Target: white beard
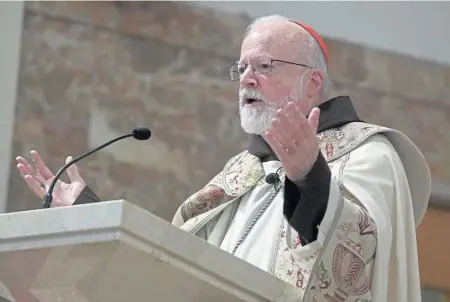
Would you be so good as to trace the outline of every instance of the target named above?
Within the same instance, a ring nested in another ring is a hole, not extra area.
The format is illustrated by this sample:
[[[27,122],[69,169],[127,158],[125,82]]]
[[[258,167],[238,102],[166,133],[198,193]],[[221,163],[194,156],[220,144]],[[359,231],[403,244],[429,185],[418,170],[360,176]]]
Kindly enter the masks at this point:
[[[240,93],[239,109],[241,124],[241,126],[246,133],[261,135],[271,128],[272,119],[276,117],[278,110],[284,108],[291,101],[298,101],[300,94],[297,89],[293,89],[290,93],[283,97],[279,100],[274,102],[267,102],[263,95],[259,92],[249,89],[243,89]],[[252,106],[245,106],[245,97],[250,95],[253,97],[258,96],[262,101]]]

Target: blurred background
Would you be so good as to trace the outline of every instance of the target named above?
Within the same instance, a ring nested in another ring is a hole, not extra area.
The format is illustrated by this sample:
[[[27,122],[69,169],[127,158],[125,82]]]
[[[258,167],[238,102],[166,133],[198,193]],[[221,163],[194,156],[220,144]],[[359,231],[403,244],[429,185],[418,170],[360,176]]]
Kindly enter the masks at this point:
[[[2,97],[0,104],[0,212],[23,211],[40,207],[40,201],[33,195],[19,175],[14,158],[19,155],[29,157],[29,150],[37,150],[55,173],[63,164],[68,155],[76,156],[116,136],[128,133],[137,125],[152,128],[153,138],[145,142],[130,140],[117,143],[79,163],[80,172],[92,189],[104,200],[125,198],[169,221],[181,202],[212,178],[229,158],[247,146],[247,140],[240,128],[237,112],[237,84],[229,81],[228,70],[231,63],[238,58],[241,40],[246,26],[252,18],[277,13],[308,23],[325,37],[330,54],[330,72],[332,95],[349,94],[359,113],[366,121],[398,129],[407,134],[421,149],[428,161],[433,175],[433,190],[429,209],[418,231],[420,266],[424,302],[450,301],[450,213],[450,56],[450,2],[122,2],[0,2],[0,89]]]

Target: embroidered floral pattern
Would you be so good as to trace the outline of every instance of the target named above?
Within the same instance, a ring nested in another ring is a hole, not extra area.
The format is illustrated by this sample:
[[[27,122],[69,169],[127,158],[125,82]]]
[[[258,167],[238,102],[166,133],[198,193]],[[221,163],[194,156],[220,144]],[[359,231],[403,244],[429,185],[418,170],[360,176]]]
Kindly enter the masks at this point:
[[[353,203],[348,202],[343,204],[342,216],[339,217],[338,226],[335,232],[331,233],[327,247],[321,256],[318,268],[311,276],[310,284],[303,301],[329,301],[333,302],[356,301],[371,301],[371,296],[370,289],[377,239],[374,232],[366,232],[362,234],[361,229],[376,229],[375,224],[366,211]],[[329,274],[330,269],[332,278],[328,278]],[[340,233],[339,230],[346,230]]]
[[[209,211],[231,200],[235,197],[240,196],[259,183],[264,180],[264,171],[261,164],[258,159],[246,151],[245,151],[230,159],[222,172],[215,177],[203,188],[194,194],[181,205],[180,212],[185,223],[189,220]]]
[[[319,252],[319,249],[311,249],[305,251],[306,248],[301,246],[298,235],[295,236],[293,240],[287,237],[287,228],[291,228],[285,221],[282,226],[279,250],[275,270],[274,275],[283,280],[295,286],[300,296],[303,296],[305,289],[313,268],[315,260]],[[291,240],[291,249],[287,242]]]
[[[247,151],[244,151],[226,164],[222,174],[222,185],[226,193],[232,196],[240,196],[255,186],[264,176],[264,171],[261,163],[259,159],[251,154]]]
[[[327,130],[318,134],[317,136],[320,148],[322,153],[327,160],[331,161],[354,149],[362,142],[375,133],[387,129],[382,127],[360,123],[350,123],[340,128]]]
[[[221,188],[216,185],[212,184],[207,186],[200,190],[197,196],[195,203],[187,203],[184,208],[184,212],[187,217],[188,212],[190,217],[194,217],[198,215],[214,208],[219,205],[222,200],[224,200],[225,195],[225,191]]]
[[[294,249],[298,247],[301,243],[299,236],[297,235],[294,240],[292,244]]]
[[[225,191],[219,184],[218,180],[221,174],[219,174],[214,178],[203,188],[194,194],[181,205],[180,209],[180,213],[182,216],[184,222],[187,222],[188,220],[206,212],[230,200],[232,196],[228,196]]]

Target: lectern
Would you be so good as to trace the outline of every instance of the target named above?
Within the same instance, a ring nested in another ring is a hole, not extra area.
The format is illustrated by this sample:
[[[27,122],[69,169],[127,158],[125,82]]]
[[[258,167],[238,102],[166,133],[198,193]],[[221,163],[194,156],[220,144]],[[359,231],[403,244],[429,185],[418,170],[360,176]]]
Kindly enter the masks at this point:
[[[173,226],[168,222],[124,200],[117,200],[92,204],[0,214],[0,295],[11,301],[22,302],[207,302],[256,301],[300,301],[295,296],[295,288],[267,273],[221,250],[206,242]]]

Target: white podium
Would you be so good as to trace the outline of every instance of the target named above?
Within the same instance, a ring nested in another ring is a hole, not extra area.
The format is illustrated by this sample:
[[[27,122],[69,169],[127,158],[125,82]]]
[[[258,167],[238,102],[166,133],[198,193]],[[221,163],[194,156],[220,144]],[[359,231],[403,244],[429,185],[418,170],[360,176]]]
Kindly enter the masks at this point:
[[[300,301],[295,296],[295,288],[267,273],[173,226],[168,222],[126,201],[120,200],[92,204],[0,214],[0,282],[0,295],[16,302],[172,302],[275,301]]]

